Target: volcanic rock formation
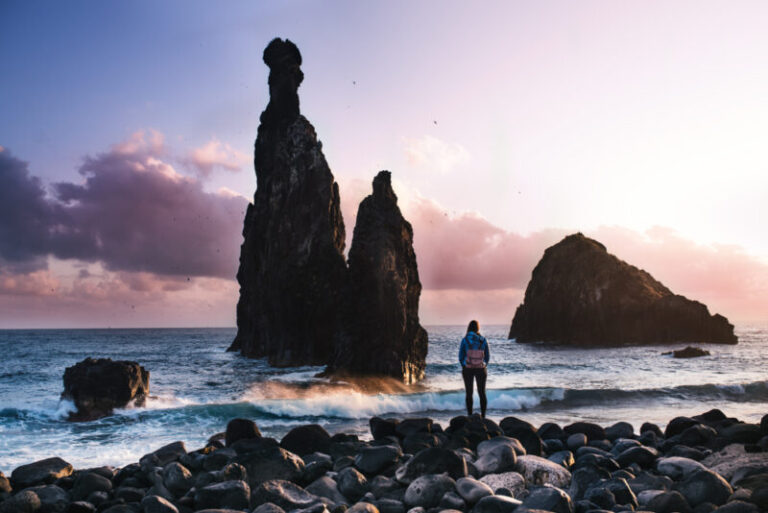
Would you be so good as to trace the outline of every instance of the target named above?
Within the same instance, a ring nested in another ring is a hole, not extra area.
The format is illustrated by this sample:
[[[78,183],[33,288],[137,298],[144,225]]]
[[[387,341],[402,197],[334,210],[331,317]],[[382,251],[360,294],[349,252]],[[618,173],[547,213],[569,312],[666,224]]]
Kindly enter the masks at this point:
[[[264,51],[263,58],[270,70],[269,80],[270,102],[262,115],[255,146],[256,194],[245,215],[239,270],[240,297],[237,307],[237,335],[230,348],[250,357],[267,357],[271,365],[326,364],[333,353],[332,342],[337,323],[339,297],[345,283],[346,268],[343,255],[345,231],[339,204],[338,186],[326,162],[312,125],[300,114],[297,90],[303,79],[300,50],[289,40],[274,39]]]
[[[373,193],[364,199],[359,206],[349,257],[349,277],[343,317],[337,336],[335,357],[328,370],[335,374],[392,376],[410,383],[423,378],[428,344],[426,330],[419,324],[418,309],[421,287],[413,244],[412,227],[403,217],[397,204],[397,198],[391,186],[390,171],[382,171],[373,179]]]
[[[611,255],[602,244],[578,233],[565,237],[562,241],[547,249],[533,272],[525,293],[524,302],[517,309],[508,336],[520,342],[542,341],[573,345],[644,344],[686,342],[734,344],[738,341],[728,320],[719,314],[711,315],[705,305],[673,293],[649,274]]]
[[[330,371],[345,374],[391,376],[410,382],[423,378],[427,348],[427,334],[418,322],[418,303],[421,290],[412,243],[413,235],[410,224],[401,216],[388,172],[381,172],[374,181],[374,193],[361,203],[347,269],[343,254],[345,231],[339,204],[338,187],[324,157],[312,125],[300,114],[297,90],[303,78],[300,53],[292,42],[275,39],[264,50],[264,61],[269,67],[270,102],[262,114],[255,150],[257,190],[245,218],[239,270],[240,297],[237,308],[238,333],[230,348],[250,357],[267,357],[270,364],[278,366],[327,364]]]
[[[91,420],[112,414],[114,408],[122,408],[131,403],[141,407],[149,393],[149,379],[150,373],[137,363],[130,361],[114,361],[110,359],[86,359],[66,369],[63,377],[64,389],[62,399],[72,400],[77,408],[76,412],[71,414],[69,420],[80,421]]]

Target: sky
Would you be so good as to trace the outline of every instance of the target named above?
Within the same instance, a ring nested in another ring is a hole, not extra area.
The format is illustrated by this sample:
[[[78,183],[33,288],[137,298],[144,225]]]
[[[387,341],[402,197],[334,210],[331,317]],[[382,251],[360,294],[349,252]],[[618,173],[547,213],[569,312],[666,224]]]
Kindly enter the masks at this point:
[[[411,221],[423,290],[419,314],[424,324],[509,323],[522,297],[531,272],[545,248],[577,230],[601,241],[617,256],[648,271],[674,291],[700,301],[738,324],[768,321],[768,172],[768,30],[768,6],[765,2],[549,1],[467,3],[450,1],[311,1],[210,3],[202,1],[28,2],[11,0],[0,3],[0,321],[0,328],[53,327],[234,326],[237,295],[236,272],[244,210],[256,187],[251,155],[260,113],[268,103],[267,70],[260,57],[272,37],[291,38],[303,54],[302,112],[314,125],[340,189],[347,234],[352,234],[356,209],[379,169],[391,169],[404,216]]]

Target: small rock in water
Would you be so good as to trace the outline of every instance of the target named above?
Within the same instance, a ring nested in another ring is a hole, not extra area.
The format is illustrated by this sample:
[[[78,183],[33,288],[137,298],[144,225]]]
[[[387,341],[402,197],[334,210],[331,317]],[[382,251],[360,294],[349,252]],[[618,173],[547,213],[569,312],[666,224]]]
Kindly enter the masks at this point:
[[[687,346],[685,349],[678,350],[662,353],[662,355],[671,355],[675,358],[692,358],[696,357],[709,356],[710,352],[697,347],[691,346]]]
[[[136,362],[130,361],[114,361],[108,358],[97,359],[88,358],[66,369],[63,376],[64,390],[61,397],[74,401],[77,411],[69,415],[69,420],[80,421],[91,420],[110,415],[115,408],[121,408],[131,404],[142,406],[149,394],[149,383],[150,373]]]

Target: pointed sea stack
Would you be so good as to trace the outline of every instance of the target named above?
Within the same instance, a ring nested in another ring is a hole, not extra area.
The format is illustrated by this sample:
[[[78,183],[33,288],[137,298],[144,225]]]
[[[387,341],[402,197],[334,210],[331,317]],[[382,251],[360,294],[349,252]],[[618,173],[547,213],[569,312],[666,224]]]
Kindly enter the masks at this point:
[[[520,342],[540,341],[571,345],[586,345],[651,344],[685,342],[737,344],[737,338],[729,321],[719,314],[711,315],[705,305],[673,293],[648,273],[628,264],[609,253],[602,244],[577,233],[548,248],[535,268],[525,293],[524,302],[517,309],[508,336]]]
[[[333,355],[332,341],[336,328],[340,295],[345,283],[346,268],[343,255],[345,231],[339,204],[338,186],[327,164],[313,126],[300,114],[297,90],[302,81],[301,56],[297,47],[289,40],[274,39],[264,51],[263,60],[270,69],[269,81],[270,101],[262,115],[255,147],[256,194],[246,213],[238,274],[240,297],[237,307],[237,335],[230,348],[249,357],[267,357],[270,364],[280,366],[308,364],[326,364]]]
[[[373,181],[373,193],[362,201],[359,208],[349,255],[349,281],[344,318],[337,337],[335,358],[328,370],[330,374],[390,376],[411,383],[424,378],[428,342],[427,333],[419,323],[418,310],[421,287],[413,244],[412,226],[403,217],[397,204],[397,198],[392,188],[390,171],[381,171]]]

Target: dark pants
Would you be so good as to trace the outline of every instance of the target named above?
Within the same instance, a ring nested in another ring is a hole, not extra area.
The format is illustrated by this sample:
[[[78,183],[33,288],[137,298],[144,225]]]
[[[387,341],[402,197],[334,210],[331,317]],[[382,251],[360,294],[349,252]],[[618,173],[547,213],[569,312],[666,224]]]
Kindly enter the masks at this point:
[[[471,368],[463,367],[462,374],[464,380],[466,393],[466,406],[468,415],[472,415],[473,407],[473,380],[477,380],[477,387],[480,400],[481,414],[483,418],[485,417],[487,405],[487,399],[485,390],[487,377],[487,368]]]

